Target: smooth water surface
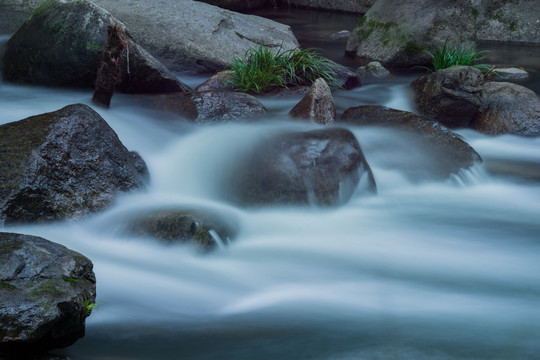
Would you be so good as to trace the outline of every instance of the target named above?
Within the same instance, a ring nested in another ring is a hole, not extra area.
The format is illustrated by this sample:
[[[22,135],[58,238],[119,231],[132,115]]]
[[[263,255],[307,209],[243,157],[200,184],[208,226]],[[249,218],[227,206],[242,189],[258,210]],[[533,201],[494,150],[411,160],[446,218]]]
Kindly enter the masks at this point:
[[[246,145],[275,129],[316,127],[287,122],[286,114],[299,99],[261,99],[270,111],[268,119],[256,124],[233,124],[197,126],[173,116],[136,107],[129,95],[115,94],[109,110],[94,107],[108,122],[128,149],[139,152],[148,164],[152,181],[147,191],[124,195],[107,211],[85,220],[47,225],[12,227],[2,230],[41,236],[87,255],[93,262],[97,280],[97,306],[87,321],[87,335],[71,347],[54,351],[75,360],[110,359],[427,359],[537,359],[540,350],[540,139],[509,136],[488,137],[469,130],[459,132],[484,158],[484,163],[442,182],[433,179],[434,155],[397,131],[373,127],[352,127],[372,168],[378,187],[378,195],[355,195],[349,202],[334,210],[304,207],[248,209],[238,208],[222,200],[220,181]],[[150,239],[133,238],[123,233],[121,224],[138,212],[170,205],[204,207],[221,213],[239,223],[239,236],[228,246],[205,256],[186,245],[165,246]],[[74,103],[91,104],[92,91],[14,85],[0,82],[0,125]],[[347,92],[336,92],[335,99],[339,113],[350,106],[377,104],[413,111],[408,88],[411,77],[397,77]],[[189,78],[192,83],[202,82],[205,78]]]

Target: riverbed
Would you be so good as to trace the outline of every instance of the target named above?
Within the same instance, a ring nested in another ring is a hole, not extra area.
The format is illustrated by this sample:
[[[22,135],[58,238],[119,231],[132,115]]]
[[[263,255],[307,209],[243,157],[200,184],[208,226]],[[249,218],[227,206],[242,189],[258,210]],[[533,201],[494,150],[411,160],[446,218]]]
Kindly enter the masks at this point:
[[[458,132],[483,158],[485,162],[443,181],[433,179],[432,166],[438,159],[410,139],[393,130],[375,127],[348,127],[354,132],[372,169],[379,190],[375,196],[358,194],[338,208],[292,207],[245,209],[224,201],[219,179],[226,175],[243,145],[277,129],[313,129],[317,126],[288,121],[287,113],[301,98],[260,98],[270,113],[259,123],[198,126],[175,116],[138,107],[129,95],[115,94],[109,110],[94,107],[91,102],[92,91],[16,85],[0,82],[0,125],[80,102],[92,106],[113,127],[126,147],[139,153],[148,165],[152,181],[147,191],[122,195],[112,208],[88,219],[44,225],[11,227],[3,230],[40,236],[85,254],[93,261],[97,280],[97,306],[87,321],[86,336],[70,347],[53,351],[74,360],[145,359],[404,359],[408,360],[537,359],[540,351],[540,140],[509,135],[487,136],[466,129]],[[229,245],[205,256],[188,246],[166,245],[124,234],[121,224],[137,213],[165,206],[203,207],[225,214],[239,224],[239,235]],[[402,74],[386,80],[367,82],[358,89],[334,93],[338,114],[350,106],[377,104],[414,112],[408,84],[414,79],[414,74]],[[178,76],[193,87],[206,78]],[[328,32],[341,30],[338,20]],[[525,85],[538,89],[535,78]],[[540,69],[529,68],[535,77]]]

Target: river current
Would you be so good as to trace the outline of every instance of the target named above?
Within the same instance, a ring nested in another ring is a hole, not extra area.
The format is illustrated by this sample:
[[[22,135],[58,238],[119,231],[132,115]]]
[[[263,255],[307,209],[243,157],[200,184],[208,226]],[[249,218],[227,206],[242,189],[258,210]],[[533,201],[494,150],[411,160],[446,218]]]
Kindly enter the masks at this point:
[[[352,127],[371,167],[379,189],[376,195],[357,195],[339,208],[292,207],[248,209],[236,207],[222,200],[220,182],[246,144],[277,128],[316,128],[287,121],[287,113],[300,99],[260,99],[270,112],[261,123],[196,126],[173,116],[137,107],[129,95],[115,94],[109,110],[91,106],[91,90],[71,90],[0,83],[0,125],[76,103],[87,103],[102,115],[129,150],[137,151],[147,162],[152,180],[147,191],[122,195],[110,209],[85,220],[45,225],[10,227],[2,230],[37,235],[83,253],[93,261],[97,280],[97,306],[87,321],[86,336],[70,347],[53,352],[75,360],[98,359],[404,359],[408,360],[509,359],[538,359],[540,348],[540,139],[507,135],[491,137],[467,130],[458,133],[483,157],[484,163],[444,181],[433,180],[431,166],[438,161],[432,154],[393,130],[374,127]],[[204,256],[189,246],[160,244],[150,239],[132,238],[121,231],[123,223],[136,213],[168,205],[201,206],[227,215],[239,223],[239,236],[228,246]],[[408,85],[414,77],[398,76],[384,81],[368,83],[358,89],[334,93],[338,113],[351,106],[377,104],[413,111]],[[203,81],[203,77],[179,77],[192,86]]]

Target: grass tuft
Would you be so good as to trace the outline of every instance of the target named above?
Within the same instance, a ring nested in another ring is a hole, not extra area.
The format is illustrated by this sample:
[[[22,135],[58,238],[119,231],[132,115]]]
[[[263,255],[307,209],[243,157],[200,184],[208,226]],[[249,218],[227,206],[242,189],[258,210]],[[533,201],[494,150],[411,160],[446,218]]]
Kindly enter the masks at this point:
[[[258,47],[248,50],[244,58],[234,57],[232,63],[228,65],[228,70],[232,70],[229,80],[230,84],[242,92],[254,93],[259,94],[278,87],[285,88],[301,85],[310,85],[318,78],[322,78],[332,87],[339,87],[339,82],[337,78],[337,72],[342,66],[317,54],[314,49],[301,49],[297,48],[285,51],[281,48],[275,51],[261,45]]]
[[[478,64],[485,58],[488,51],[476,51],[475,46],[467,47],[461,45],[460,47],[449,45],[445,42],[444,44],[436,47],[431,51],[427,50],[423,51],[431,57],[434,71],[435,71],[451,67],[457,65],[470,66],[478,68],[483,71],[488,71],[491,67],[486,64]]]

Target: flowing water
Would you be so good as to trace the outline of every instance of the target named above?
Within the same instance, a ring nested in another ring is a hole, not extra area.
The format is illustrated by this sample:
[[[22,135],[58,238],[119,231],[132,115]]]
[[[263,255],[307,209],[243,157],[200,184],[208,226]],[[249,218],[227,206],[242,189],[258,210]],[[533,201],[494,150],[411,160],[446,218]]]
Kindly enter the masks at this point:
[[[374,127],[351,127],[362,147],[378,184],[378,195],[356,195],[340,208],[285,207],[251,210],[235,207],[221,199],[220,181],[245,146],[273,129],[300,127],[286,121],[286,114],[299,99],[261,99],[271,113],[262,123],[195,126],[180,119],[134,106],[130,96],[115,94],[110,110],[95,108],[114,129],[128,149],[138,151],[147,162],[153,180],[148,191],[121,196],[112,208],[87,220],[46,225],[4,228],[8,231],[41,236],[87,255],[93,262],[97,280],[97,306],[87,321],[86,336],[71,347],[54,352],[75,359],[400,359],[414,360],[423,359],[539,359],[540,347],[540,138],[524,138],[510,135],[490,137],[471,131],[460,131],[463,138],[481,154],[485,163],[445,181],[432,180],[433,155],[396,131]],[[146,210],[170,205],[199,206],[225,214],[239,224],[239,236],[228,246],[206,256],[185,245],[166,246],[149,239],[134,238],[122,233],[122,224],[133,215]],[[0,82],[0,124],[60,108],[71,103],[90,103],[92,91],[21,86]],[[408,86],[413,77],[400,76],[381,82],[368,83],[356,90],[334,94],[338,111],[361,104],[378,104],[413,111]],[[181,78],[195,86],[204,78]]]

